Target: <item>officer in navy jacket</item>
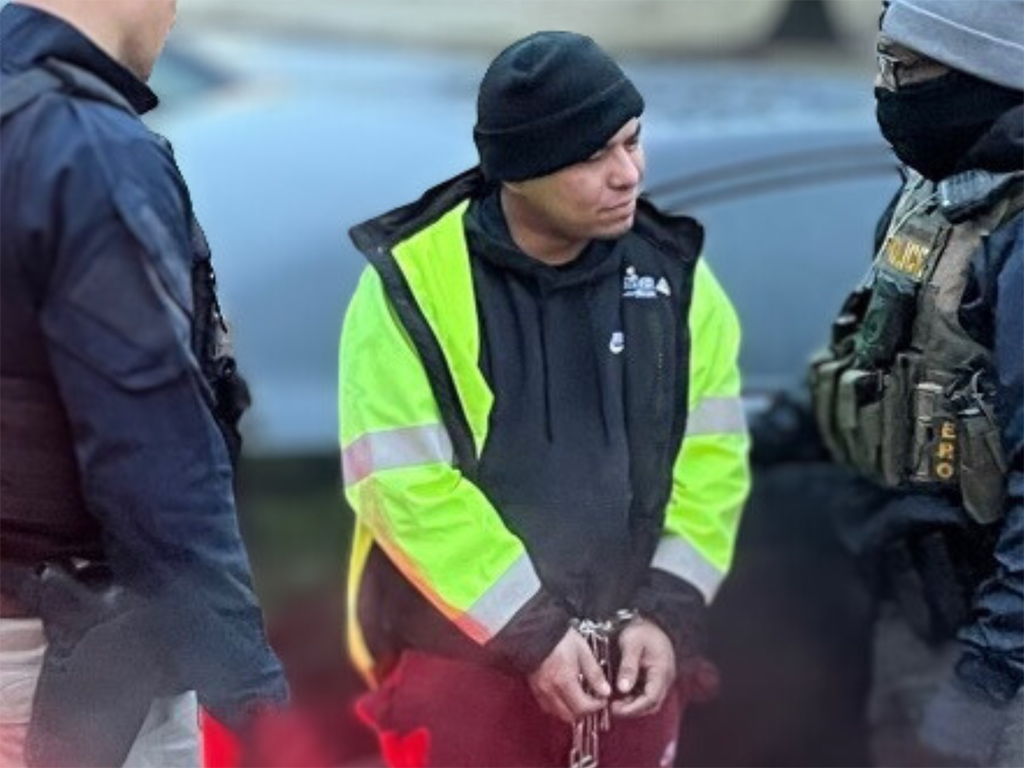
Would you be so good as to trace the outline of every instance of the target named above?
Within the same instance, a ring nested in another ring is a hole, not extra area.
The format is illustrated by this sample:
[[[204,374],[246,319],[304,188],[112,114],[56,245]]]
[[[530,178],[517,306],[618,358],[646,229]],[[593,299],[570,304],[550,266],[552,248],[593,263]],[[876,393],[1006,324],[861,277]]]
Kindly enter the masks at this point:
[[[89,3],[42,0],[7,5],[0,14],[3,89],[2,196],[2,465],[3,651],[33,657],[17,701],[4,700],[4,741],[24,739],[26,725],[28,761],[50,764],[198,764],[195,699],[231,727],[241,727],[256,710],[287,697],[282,668],[267,643],[236,516],[232,479],[238,443],[237,421],[248,399],[227,348],[226,327],[217,305],[209,253],[169,145],[139,120],[158,100],[145,81],[174,19],[174,0]],[[172,738],[174,725],[194,737],[184,753]],[[7,743],[3,753],[20,751],[20,743]]]

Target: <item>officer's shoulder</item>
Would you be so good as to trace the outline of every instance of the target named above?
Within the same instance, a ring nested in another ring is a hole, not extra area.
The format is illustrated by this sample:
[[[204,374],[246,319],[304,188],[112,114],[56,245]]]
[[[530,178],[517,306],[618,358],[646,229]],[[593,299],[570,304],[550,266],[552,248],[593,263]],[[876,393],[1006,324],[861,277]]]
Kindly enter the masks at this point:
[[[160,248],[164,262],[187,265],[191,238],[191,202],[169,151],[134,114],[114,105],[61,92],[46,93],[25,110],[24,122],[11,124],[16,130],[8,134],[8,123],[4,127],[4,138],[18,144],[17,169],[23,200],[58,233],[115,233],[119,228],[150,248]],[[85,256],[73,248],[61,252],[76,260]]]
[[[1020,261],[1024,255],[1024,210],[1020,210],[1003,222],[990,236],[990,240],[996,240],[996,246],[1005,249],[1007,260]]]
[[[90,155],[99,156],[118,170],[137,168],[142,172],[173,178],[176,173],[168,151],[137,115],[116,104],[62,89],[43,94],[27,109],[25,124],[32,127],[33,133],[26,148],[38,159],[48,158],[57,163],[88,162]]]
[[[991,287],[1001,279],[1004,274],[1020,274],[1024,260],[1024,211],[1019,211],[1001,224],[985,238],[972,263],[972,271],[974,278],[984,285],[991,286],[986,293],[995,295]]]

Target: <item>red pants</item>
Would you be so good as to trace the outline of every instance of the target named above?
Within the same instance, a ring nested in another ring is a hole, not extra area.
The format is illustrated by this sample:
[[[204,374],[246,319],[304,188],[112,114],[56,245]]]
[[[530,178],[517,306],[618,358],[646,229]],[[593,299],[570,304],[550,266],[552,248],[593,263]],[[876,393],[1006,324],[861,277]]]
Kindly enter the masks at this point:
[[[384,756],[390,768],[467,767],[562,768],[567,765],[571,744],[570,726],[542,712],[525,680],[482,666],[408,650],[382,686],[362,697],[357,705],[361,717],[377,731]],[[672,766],[682,706],[677,690],[672,692],[657,714],[637,719],[613,719],[610,732],[600,734],[600,764],[603,768]]]

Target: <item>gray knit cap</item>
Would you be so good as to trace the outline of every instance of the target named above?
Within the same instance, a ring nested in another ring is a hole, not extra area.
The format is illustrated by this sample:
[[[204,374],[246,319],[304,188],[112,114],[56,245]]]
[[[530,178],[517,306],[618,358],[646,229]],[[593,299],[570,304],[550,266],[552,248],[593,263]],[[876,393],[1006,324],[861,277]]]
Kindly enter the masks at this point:
[[[1024,89],[1024,0],[892,0],[883,18],[882,32],[896,42],[952,68],[1002,86],[1018,90]]]

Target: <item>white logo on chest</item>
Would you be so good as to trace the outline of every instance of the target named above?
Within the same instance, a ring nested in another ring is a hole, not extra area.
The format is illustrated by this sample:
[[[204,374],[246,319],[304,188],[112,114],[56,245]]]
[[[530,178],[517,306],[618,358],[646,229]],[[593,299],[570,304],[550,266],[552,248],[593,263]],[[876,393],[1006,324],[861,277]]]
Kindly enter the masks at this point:
[[[656,299],[659,294],[667,297],[671,295],[671,289],[667,280],[663,277],[656,279],[650,275],[637,275],[635,267],[628,266],[623,279],[623,298],[640,299]]]

